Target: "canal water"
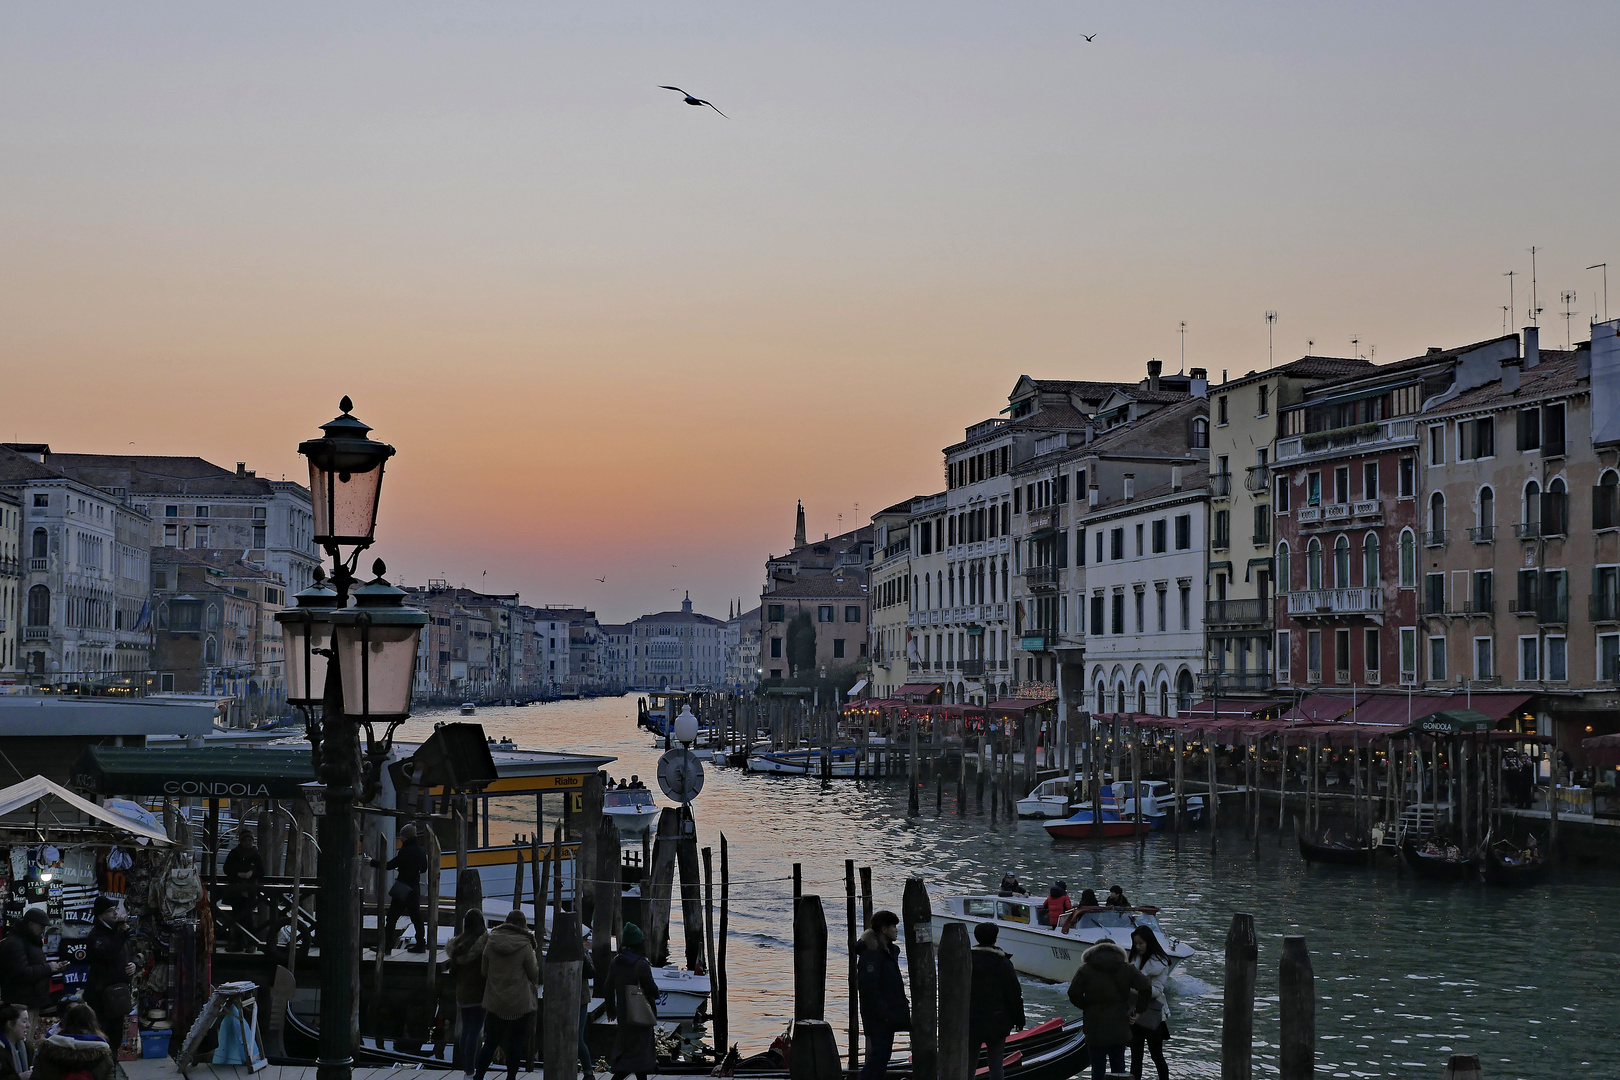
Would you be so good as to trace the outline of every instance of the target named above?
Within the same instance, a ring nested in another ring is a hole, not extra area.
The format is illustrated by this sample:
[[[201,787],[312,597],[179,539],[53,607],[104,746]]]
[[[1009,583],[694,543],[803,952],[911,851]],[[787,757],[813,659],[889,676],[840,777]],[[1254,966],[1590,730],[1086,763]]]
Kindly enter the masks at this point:
[[[1490,1080],[1563,1080],[1573,1074],[1620,1078],[1617,980],[1620,976],[1620,873],[1569,868],[1543,885],[1522,891],[1416,882],[1388,871],[1309,866],[1268,832],[1256,857],[1240,828],[1224,832],[1213,856],[1207,834],[1154,835],[1145,842],[1052,842],[1035,821],[990,824],[987,813],[959,816],[949,784],[939,816],[928,789],[920,818],[907,822],[904,781],[834,781],[749,775],[735,769],[710,769],[695,808],[700,845],[717,849],[722,830],[729,841],[732,901],[728,958],[732,1036],[746,1054],[761,1050],[786,1026],[792,1009],[791,872],[801,862],[805,891],[823,895],[830,930],[828,1015],[844,1044],[846,995],[844,859],[872,867],[876,906],[898,910],[905,878],[921,875],[934,898],[959,891],[990,892],[1011,869],[1033,894],[1064,878],[1071,895],[1119,884],[1134,903],[1159,905],[1164,928],[1200,951],[1179,969],[1170,986],[1172,1076],[1218,1077],[1223,947],[1233,911],[1253,914],[1260,943],[1255,1055],[1257,1074],[1276,1074],[1277,969],[1283,934],[1305,934],[1316,974],[1319,1072],[1332,1077],[1439,1077],[1449,1053],[1477,1053]],[[635,723],[634,697],[479,710],[477,719],[493,737],[509,736],[521,745],[615,756],[612,777],[638,775],[656,790],[657,746]],[[1061,987],[1025,979],[1024,994],[1031,1021],[1074,1013]],[[404,734],[422,737],[446,714],[424,714],[409,724]]]

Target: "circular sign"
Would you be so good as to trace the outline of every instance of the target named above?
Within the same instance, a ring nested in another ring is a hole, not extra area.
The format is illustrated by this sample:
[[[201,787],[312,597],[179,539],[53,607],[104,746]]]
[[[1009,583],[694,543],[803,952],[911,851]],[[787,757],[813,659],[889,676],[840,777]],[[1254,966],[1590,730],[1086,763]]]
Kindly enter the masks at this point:
[[[660,757],[657,769],[657,777],[660,788],[668,798],[682,804],[690,803],[702,791],[704,776],[701,761],[687,749],[673,749],[666,752]]]

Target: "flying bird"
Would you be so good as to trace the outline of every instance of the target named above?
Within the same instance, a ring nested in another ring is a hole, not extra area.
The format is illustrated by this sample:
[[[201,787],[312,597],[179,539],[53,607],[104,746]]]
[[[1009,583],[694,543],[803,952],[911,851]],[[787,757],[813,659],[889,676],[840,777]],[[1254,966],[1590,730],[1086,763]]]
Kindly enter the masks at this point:
[[[700,107],[707,106],[726,118],[729,118],[709,101],[697,98],[680,88],[675,86],[660,85],[660,88],[671,90],[682,94],[686,104]]]
[[[597,578],[596,580],[604,584],[606,580],[605,576],[603,577]]]
[[[1086,35],[1081,34],[1085,41],[1089,42],[1093,41],[1097,34]]]

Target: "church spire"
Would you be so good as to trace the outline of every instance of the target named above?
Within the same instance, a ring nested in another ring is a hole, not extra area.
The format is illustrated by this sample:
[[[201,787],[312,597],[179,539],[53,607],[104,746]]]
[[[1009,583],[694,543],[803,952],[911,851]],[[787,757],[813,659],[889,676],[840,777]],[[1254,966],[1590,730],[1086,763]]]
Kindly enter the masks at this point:
[[[796,548],[804,547],[807,543],[805,515],[802,500],[798,502],[794,546]]]
[[[682,612],[686,614],[691,614],[692,610],[692,603],[690,600],[689,591],[688,589],[682,602]]]

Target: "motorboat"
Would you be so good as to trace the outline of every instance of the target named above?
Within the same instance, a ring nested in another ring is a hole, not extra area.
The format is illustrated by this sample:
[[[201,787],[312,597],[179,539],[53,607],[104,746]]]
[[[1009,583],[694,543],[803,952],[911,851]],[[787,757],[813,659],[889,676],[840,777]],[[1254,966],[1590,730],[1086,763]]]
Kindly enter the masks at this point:
[[[1078,970],[1084,950],[1103,940],[1110,940],[1129,951],[1131,932],[1139,926],[1151,927],[1169,957],[1172,970],[1197,950],[1164,931],[1157,918],[1158,908],[1082,908],[1068,932],[1046,924],[1044,899],[985,895],[946,896],[934,914],[936,941],[940,922],[963,921],[970,923],[993,922],[998,926],[997,946],[1008,953],[1017,972],[1061,984],[1069,982]]]
[[[706,1004],[711,992],[711,981],[708,975],[669,965],[651,968],[653,979],[659,993],[656,1008],[660,1021],[687,1024],[697,1023],[706,1013]]]
[[[1092,807],[1082,807],[1063,820],[1043,822],[1043,827],[1052,839],[1113,839],[1143,835],[1151,831],[1152,825],[1148,820],[1136,821],[1132,818],[1122,817],[1118,810],[1111,809],[1111,800],[1103,804],[1100,823],[1094,824]]]
[[[824,749],[812,748],[775,751],[768,749],[751,752],[747,760],[748,772],[784,775],[798,775],[821,776]],[[850,778],[855,777],[859,754],[855,746],[831,748],[828,752],[831,756],[831,775],[835,778]]]
[[[459,707],[459,714],[466,716],[476,715],[477,710],[476,702],[468,701],[462,703]]]
[[[658,816],[661,809],[654,804],[652,792],[646,788],[619,788],[604,792],[603,814],[613,819],[621,835],[640,835]]]
[[[1140,782],[1142,817],[1149,821],[1154,830],[1175,827],[1176,797],[1173,784],[1163,780],[1146,780]],[[1123,818],[1134,818],[1136,814],[1136,785],[1131,781],[1116,781],[1110,787],[1110,793]],[[1182,808],[1184,825],[1199,825],[1203,822],[1205,803],[1202,796],[1186,797]]]
[[[1071,786],[1068,780],[1060,777],[1042,782],[1016,803],[1018,816],[1024,818],[1064,818],[1070,815],[1070,794]]]

